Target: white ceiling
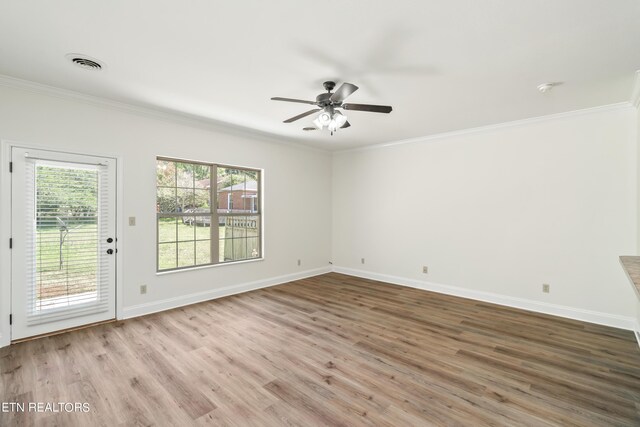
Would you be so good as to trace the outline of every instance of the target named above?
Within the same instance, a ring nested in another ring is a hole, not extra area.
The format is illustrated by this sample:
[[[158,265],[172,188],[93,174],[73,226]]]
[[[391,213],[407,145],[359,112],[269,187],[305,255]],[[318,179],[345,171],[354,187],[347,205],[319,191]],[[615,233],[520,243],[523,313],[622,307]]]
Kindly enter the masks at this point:
[[[0,74],[137,105],[175,111],[257,130],[317,147],[339,149],[382,143],[627,101],[631,94],[635,71],[640,69],[640,0],[447,0],[341,1],[273,0],[212,1],[124,0],[0,1]],[[314,99],[327,79],[351,82],[361,87],[347,102],[393,105],[391,115],[347,111],[352,126],[331,137],[327,132],[302,132],[301,127],[310,125],[313,115],[289,125],[281,121],[308,110],[312,106],[269,101],[272,96]],[[73,67],[65,57],[66,53],[83,53],[106,62],[104,71],[92,72]],[[553,90],[541,95],[535,87],[543,82],[563,82]]]

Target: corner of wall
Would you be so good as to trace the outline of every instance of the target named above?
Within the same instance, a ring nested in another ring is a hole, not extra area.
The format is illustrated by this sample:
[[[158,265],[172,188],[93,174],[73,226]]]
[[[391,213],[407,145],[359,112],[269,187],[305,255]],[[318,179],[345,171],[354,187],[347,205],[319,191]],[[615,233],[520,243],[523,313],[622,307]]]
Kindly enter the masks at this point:
[[[633,302],[622,291],[629,291],[615,262],[620,252],[637,253],[640,247],[640,114],[626,102],[620,104],[458,133],[400,142],[395,145],[337,152],[333,156],[333,188],[332,259],[335,271],[350,274],[374,274],[377,280],[424,288],[560,316],[632,330],[640,319],[640,307],[636,318]],[[553,256],[544,256],[545,269],[535,271],[527,260],[545,252],[544,244],[521,251],[523,256],[515,259],[523,269],[509,265],[511,277],[525,277],[525,284],[516,289],[506,280],[491,273],[479,277],[467,272],[486,270],[478,259],[482,249],[476,242],[493,242],[496,230],[509,229],[511,233],[495,244],[494,255],[510,259],[515,258],[509,251],[516,240],[528,238],[536,244],[541,241],[533,232],[532,223],[551,234],[558,223],[575,224],[574,218],[586,218],[581,225],[560,234],[562,250],[554,252],[562,256],[583,248],[579,232],[593,222],[581,212],[583,200],[597,211],[603,205],[589,192],[581,193],[580,203],[568,201],[557,215],[547,207],[564,200],[562,191],[585,187],[579,179],[565,183],[566,165],[573,167],[575,174],[602,185],[597,189],[602,196],[614,195],[600,211],[619,224],[615,241],[606,236],[591,246],[599,251],[597,256],[588,251],[579,252],[593,258],[592,274],[583,274],[577,261],[570,267],[562,267]],[[373,217],[342,218],[337,211],[356,212],[352,207],[371,201],[373,196],[377,206],[411,205],[414,212],[420,212],[421,223],[407,225],[409,238],[376,228],[393,214],[392,209],[373,209]],[[378,167],[388,161],[414,168],[412,174],[401,175],[404,182],[420,181],[420,185],[392,186],[385,178],[377,179]],[[532,288],[537,283],[544,283],[547,276],[564,287],[562,291],[543,301],[537,299]],[[493,228],[470,227],[461,218],[460,212],[470,212],[476,205]],[[433,283],[423,282],[416,270],[424,258],[440,268]],[[614,281],[621,291],[616,298],[605,299],[597,280]],[[572,297],[573,288],[578,289],[588,283],[591,293],[579,301]],[[500,201],[515,194],[522,197],[503,210],[493,209]],[[482,166],[495,161],[498,154],[502,166],[501,175]],[[373,179],[377,185],[363,193],[358,186],[359,180]],[[602,171],[619,172],[609,181],[606,172],[596,178],[591,172],[593,167]],[[467,194],[469,184],[480,190],[490,189],[491,200],[481,192]],[[381,244],[400,249],[407,257],[390,250],[385,252],[375,249]],[[438,195],[438,202],[421,202],[419,191],[429,196]],[[367,256],[367,268],[384,274],[364,271],[360,256]],[[525,170],[516,169],[511,161],[523,159]],[[614,153],[615,157],[601,165],[602,154]],[[548,155],[555,155],[555,164],[548,163]],[[415,168],[426,170],[416,179]],[[539,218],[531,212],[543,212],[546,216]],[[456,228],[457,224],[466,225],[464,232]],[[530,212],[526,220],[517,214]],[[446,283],[463,284],[454,289]],[[471,241],[468,232],[475,233],[476,239]],[[518,218],[506,224],[504,218]],[[539,226],[546,220],[549,227]]]
[[[637,237],[637,241],[636,254],[640,254],[640,107],[637,105],[635,105],[636,110],[635,113],[635,125],[634,130],[635,134],[636,162],[636,166],[635,170],[636,174],[636,187],[637,207],[636,212],[637,224],[636,229]],[[640,87],[640,84],[636,85]],[[640,74],[636,75],[640,76]]]
[[[636,248],[636,255],[640,255],[640,71],[637,71],[634,89],[632,96],[631,102],[635,109],[635,130],[636,165],[635,169],[636,177]],[[640,299],[637,303],[636,318],[637,321],[635,334],[640,346]]]

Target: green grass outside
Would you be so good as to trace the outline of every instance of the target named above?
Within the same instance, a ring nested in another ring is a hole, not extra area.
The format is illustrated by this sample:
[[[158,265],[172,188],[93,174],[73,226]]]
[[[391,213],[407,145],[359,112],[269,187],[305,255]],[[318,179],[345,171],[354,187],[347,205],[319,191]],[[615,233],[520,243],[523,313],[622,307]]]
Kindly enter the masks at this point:
[[[184,224],[181,218],[161,218],[158,227],[158,264],[160,270],[199,265],[211,263],[211,253],[210,246],[211,230],[209,226]],[[220,225],[218,234],[221,238],[218,243],[219,263],[235,259],[245,259],[257,256],[252,254],[251,247],[258,247],[259,243],[256,229],[238,227],[227,229],[224,225]],[[248,240],[242,239],[249,236]],[[218,237],[214,235],[214,239]],[[228,238],[236,238],[232,240]]]
[[[211,263],[211,230],[209,226],[199,225],[195,226],[184,224],[181,218],[161,218],[159,222],[158,231],[158,240],[159,244],[158,257],[159,270],[204,264]],[[219,240],[219,253],[224,253],[224,240]],[[219,234],[224,237],[225,230],[225,226],[219,226]]]
[[[95,291],[97,284],[96,269],[98,244],[97,239],[97,227],[94,223],[77,226],[71,226],[60,248],[60,230],[56,227],[38,228],[36,232],[36,285],[37,299],[43,299],[70,294],[74,294]]]

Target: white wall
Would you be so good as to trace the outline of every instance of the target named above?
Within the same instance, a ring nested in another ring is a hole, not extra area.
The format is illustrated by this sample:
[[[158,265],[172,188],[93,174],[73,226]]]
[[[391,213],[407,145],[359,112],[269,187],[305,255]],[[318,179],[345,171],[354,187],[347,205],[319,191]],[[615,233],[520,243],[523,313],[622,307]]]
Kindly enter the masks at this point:
[[[271,142],[249,135],[234,134],[136,114],[81,101],[67,99],[0,86],[0,139],[41,146],[52,149],[121,156],[123,171],[123,218],[134,216],[138,218],[136,227],[120,226],[122,264],[123,308],[126,316],[216,295],[216,289],[228,294],[227,286],[246,285],[250,287],[285,279],[327,267],[330,256],[330,217],[331,157],[328,153]],[[254,167],[264,169],[265,260],[261,261],[159,275],[155,271],[155,159],[156,155],[170,156]],[[8,316],[4,300],[5,312],[0,313],[3,336],[1,340],[7,340]],[[139,295],[139,284],[148,284],[148,294]],[[9,219],[4,215],[0,220],[6,225]],[[9,159],[1,159],[3,168]],[[297,265],[297,259],[302,259],[302,267]],[[2,266],[8,268],[5,256]],[[183,298],[192,294],[192,300]]]
[[[329,259],[342,271],[596,321],[624,327],[640,315],[640,307],[618,262],[618,255],[638,252],[638,152],[637,112],[630,108],[609,109],[410,143],[333,154],[276,143],[250,134],[179,123],[80,101],[0,86],[0,139],[56,149],[121,156],[123,171],[123,217],[137,216],[137,226],[120,228],[123,315],[133,315],[323,271]],[[162,155],[265,168],[265,261],[159,275],[155,274],[155,155]],[[8,293],[0,294],[0,346],[8,340]],[[1,257],[0,289],[7,289],[7,257]],[[5,205],[0,211],[2,229],[8,224]],[[541,283],[551,284],[551,294],[541,294]],[[148,284],[148,295],[139,295],[138,286]],[[429,266],[429,275],[421,272],[423,264]],[[0,170],[6,167],[6,159],[2,158]]]
[[[337,153],[333,163],[333,264],[346,272],[505,303],[630,328],[636,315],[635,297],[619,264],[618,255],[636,253],[637,205],[635,113],[631,107],[618,107],[509,126],[412,143]],[[550,294],[540,292],[543,282],[552,285]],[[429,266],[429,274],[422,274],[422,265]]]

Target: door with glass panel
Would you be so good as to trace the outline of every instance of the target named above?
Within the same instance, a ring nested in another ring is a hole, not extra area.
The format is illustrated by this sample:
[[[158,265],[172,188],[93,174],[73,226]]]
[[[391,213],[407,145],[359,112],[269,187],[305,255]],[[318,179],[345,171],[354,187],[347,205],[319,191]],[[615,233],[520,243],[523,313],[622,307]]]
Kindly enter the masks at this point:
[[[115,318],[116,218],[116,159],[13,147],[11,152],[12,174],[12,339],[15,340]]]

